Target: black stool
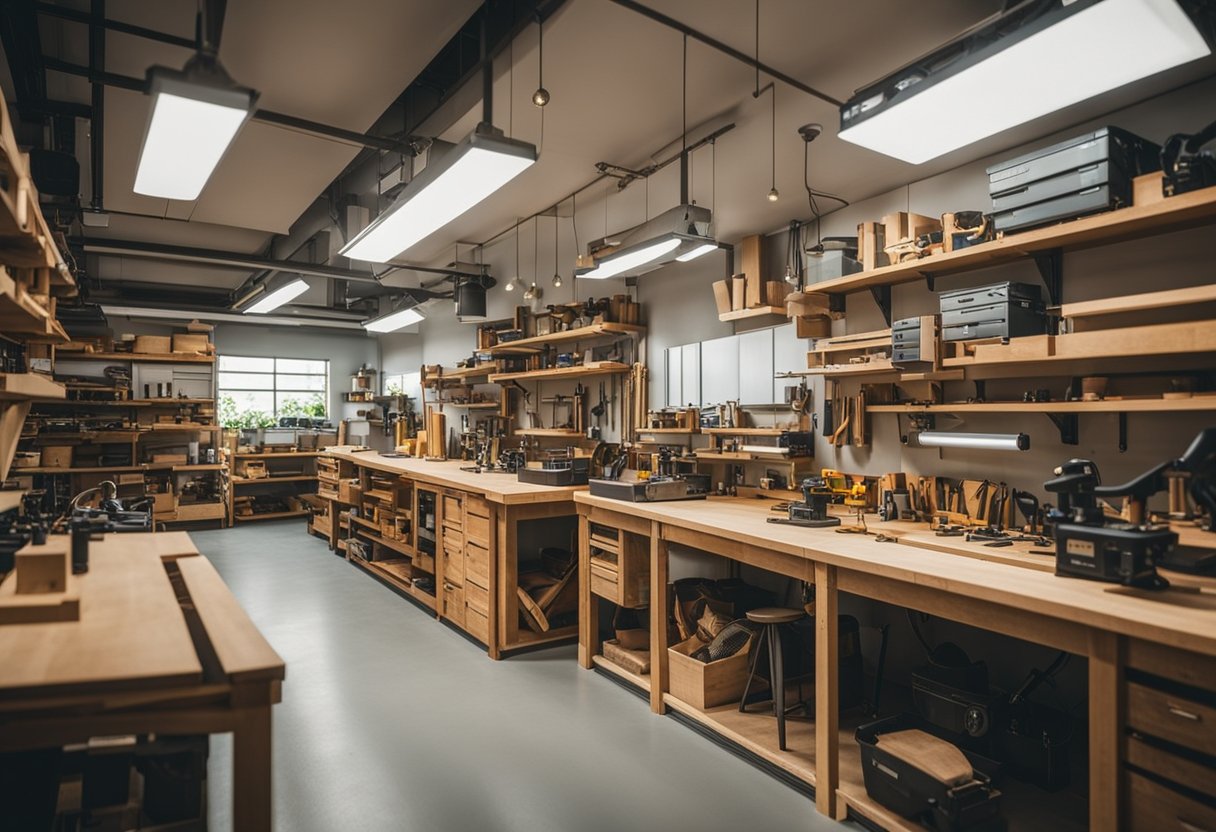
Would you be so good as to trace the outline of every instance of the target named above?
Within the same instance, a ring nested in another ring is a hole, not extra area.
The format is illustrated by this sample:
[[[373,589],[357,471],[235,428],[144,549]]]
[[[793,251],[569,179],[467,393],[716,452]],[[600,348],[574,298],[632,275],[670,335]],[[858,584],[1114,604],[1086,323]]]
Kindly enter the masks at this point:
[[[761,649],[764,645],[768,645],[770,672],[770,685],[774,712],[777,718],[779,746],[780,750],[786,750],[785,708],[785,686],[779,625],[792,623],[806,616],[803,610],[784,608],[761,608],[746,613],[747,620],[763,626],[754,646],[748,676],[739,706],[739,711],[744,712]]]

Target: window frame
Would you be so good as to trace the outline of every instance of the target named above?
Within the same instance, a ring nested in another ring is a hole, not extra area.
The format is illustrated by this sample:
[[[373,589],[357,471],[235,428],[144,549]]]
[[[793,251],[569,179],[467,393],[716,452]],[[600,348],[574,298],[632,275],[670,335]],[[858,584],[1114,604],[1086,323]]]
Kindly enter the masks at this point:
[[[290,398],[300,398],[304,396],[319,395],[325,412],[322,418],[330,418],[330,407],[331,361],[327,358],[311,358],[305,359],[274,356],[256,356],[232,354],[222,354],[217,357],[216,370],[216,393],[217,401],[228,395],[235,399],[242,394],[268,394],[274,406],[270,415],[276,422],[280,419],[280,408],[282,403]],[[270,376],[270,387],[235,388],[222,386],[221,377],[226,376]],[[280,389],[280,377],[321,378],[322,390],[294,389]],[[322,363],[325,371],[318,373],[307,373],[294,369],[279,370],[280,361],[285,362],[309,361]],[[223,367],[225,359],[246,359],[258,362],[271,361],[270,369],[227,369]]]

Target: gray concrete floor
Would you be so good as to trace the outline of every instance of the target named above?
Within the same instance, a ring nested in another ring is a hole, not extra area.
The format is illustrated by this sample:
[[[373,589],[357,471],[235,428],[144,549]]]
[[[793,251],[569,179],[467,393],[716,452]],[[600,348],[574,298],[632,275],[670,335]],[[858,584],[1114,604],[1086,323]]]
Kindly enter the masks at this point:
[[[275,817],[279,830],[365,830],[581,832],[760,830],[855,830],[817,815],[812,801],[669,718],[652,716],[646,703],[597,673],[578,669],[574,647],[561,647],[494,662],[474,645],[336,555],[295,521],[191,533],[198,547],[213,562],[252,619],[288,664],[282,702],[274,711]],[[213,737],[209,771],[210,829],[231,830],[231,741],[226,735]]]

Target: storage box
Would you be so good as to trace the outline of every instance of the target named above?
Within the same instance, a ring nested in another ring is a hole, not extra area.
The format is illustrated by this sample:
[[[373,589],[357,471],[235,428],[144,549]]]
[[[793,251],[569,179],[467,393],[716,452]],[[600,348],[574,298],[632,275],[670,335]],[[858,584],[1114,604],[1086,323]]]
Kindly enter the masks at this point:
[[[356,504],[360,502],[363,492],[359,485],[359,480],[354,479],[340,481],[338,491],[340,501],[351,504]]]
[[[153,511],[157,514],[170,513],[175,511],[177,507],[175,493],[171,491],[146,495],[153,498]]]
[[[178,504],[176,508],[176,519],[184,521],[194,521],[223,519],[225,515],[225,508],[223,503],[217,502],[206,502],[208,503]]]
[[[172,340],[170,336],[144,335],[137,335],[134,341],[133,350],[134,353],[150,354],[167,354],[171,352]]]
[[[207,334],[200,334],[186,333],[184,334],[174,334],[171,339],[172,353],[210,353],[212,346]]]
[[[670,694],[700,710],[705,710],[732,702],[737,703],[742,695],[747,676],[751,643],[733,656],[713,662],[703,663],[692,658],[690,654],[704,645],[695,636],[668,649]]]
[[[807,286],[811,287],[816,283],[837,278],[862,271],[863,267],[862,263],[853,257],[851,250],[829,250],[820,255],[808,255],[806,259],[806,272],[805,281]]]
[[[732,310],[731,299],[731,290],[730,283],[725,280],[713,282],[713,289],[717,311],[719,315],[727,313]]]
[[[17,552],[15,556],[16,584],[15,592],[20,595],[65,592],[67,587],[68,563],[68,554],[63,545],[58,543],[49,545],[31,546]]]
[[[744,275],[740,274],[733,276],[731,283],[731,311],[740,311],[746,308],[746,280]]]
[[[60,446],[51,445],[41,447],[41,467],[56,468],[69,468],[72,466],[73,450],[73,446],[68,445]]]

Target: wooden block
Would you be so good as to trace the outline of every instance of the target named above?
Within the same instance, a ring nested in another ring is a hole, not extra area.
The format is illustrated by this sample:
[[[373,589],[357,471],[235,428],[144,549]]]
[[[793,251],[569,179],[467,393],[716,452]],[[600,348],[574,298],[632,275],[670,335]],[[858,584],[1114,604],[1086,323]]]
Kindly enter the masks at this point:
[[[789,284],[783,281],[766,281],[764,293],[765,299],[765,303],[770,306],[782,306],[791,288]]]
[[[730,282],[723,280],[713,282],[713,289],[717,310],[720,315],[732,311],[731,290]]]
[[[72,464],[73,446],[44,446],[41,450],[41,464],[44,467],[63,468],[70,468]]]
[[[859,259],[862,263],[864,272],[889,264],[889,260],[884,250],[885,244],[885,224],[876,222],[866,222],[858,224]]]
[[[17,595],[67,592],[68,571],[68,550],[67,545],[57,542],[40,546],[28,546],[17,552],[15,557],[16,591]]]
[[[209,353],[212,348],[208,335],[204,334],[184,333],[186,334],[173,334],[171,344],[173,353]]]
[[[740,246],[740,263],[741,271],[747,282],[747,292],[745,308],[751,308],[763,305],[763,283],[764,277],[762,235],[751,235],[742,239]]]
[[[817,338],[826,337],[831,334],[831,318],[825,315],[817,315],[813,316],[796,316],[794,319],[796,338]]]
[[[80,583],[74,575],[68,575],[66,591],[62,592],[17,595],[15,591],[17,581],[11,577],[0,584],[0,625],[17,624],[29,624],[80,620]]]
[[[745,276],[741,274],[737,274],[732,278],[731,295],[731,311],[740,311],[745,308],[746,298],[746,281]]]
[[[143,335],[137,335],[134,341],[133,350],[134,353],[150,354],[167,354],[171,352],[172,340],[170,336]]]
[[[1133,179],[1133,204],[1137,206],[1149,205],[1164,200],[1163,185],[1163,173],[1159,171],[1138,176]]]

